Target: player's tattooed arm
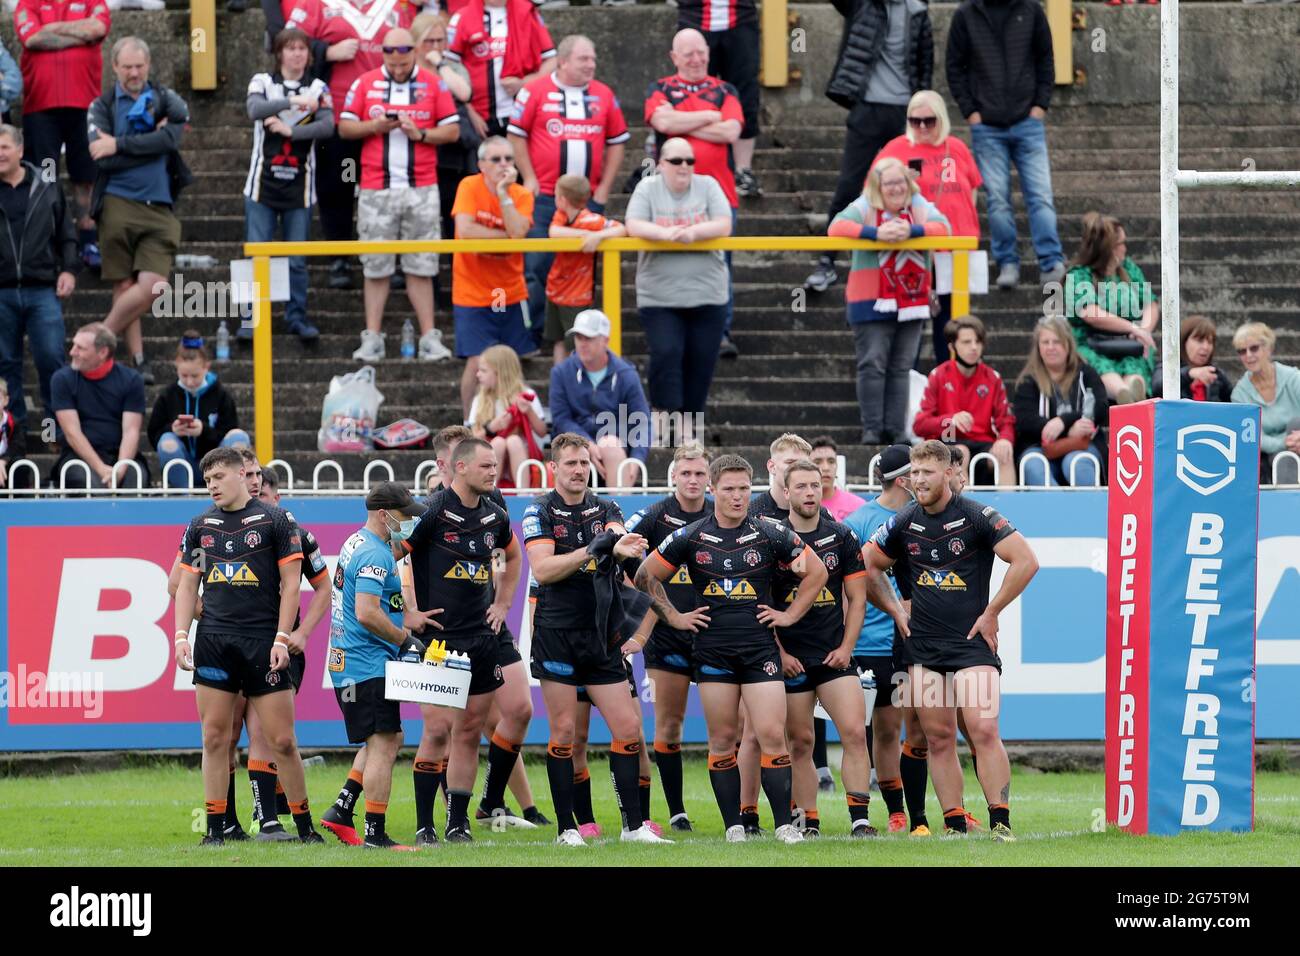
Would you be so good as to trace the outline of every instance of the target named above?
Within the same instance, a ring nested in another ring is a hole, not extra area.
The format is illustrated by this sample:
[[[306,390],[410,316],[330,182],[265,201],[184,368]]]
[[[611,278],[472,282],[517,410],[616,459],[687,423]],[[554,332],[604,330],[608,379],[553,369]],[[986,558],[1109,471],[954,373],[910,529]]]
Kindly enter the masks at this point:
[[[669,600],[662,580],[657,576],[655,566],[651,563],[656,560],[651,556],[642,561],[635,574],[634,583],[637,588],[650,597],[653,611],[660,621],[672,627],[676,611]]]
[[[886,555],[873,543],[868,543],[863,550],[867,573],[865,577],[866,595],[868,601],[893,619],[904,637],[909,636],[908,613],[900,603],[884,572],[894,566],[895,562]]]

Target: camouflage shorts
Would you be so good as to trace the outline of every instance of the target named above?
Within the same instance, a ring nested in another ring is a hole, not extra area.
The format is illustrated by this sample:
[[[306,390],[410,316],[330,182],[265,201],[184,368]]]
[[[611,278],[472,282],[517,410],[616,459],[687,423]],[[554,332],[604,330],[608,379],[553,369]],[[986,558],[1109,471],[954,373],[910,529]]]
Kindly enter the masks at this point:
[[[375,190],[361,190],[358,206],[358,237],[363,241],[407,239],[440,239],[441,211],[439,189],[436,184],[430,186]],[[401,255],[403,272],[415,276],[434,276],[438,270],[438,253],[429,252]],[[384,278],[394,274],[396,255],[360,255],[365,278]]]

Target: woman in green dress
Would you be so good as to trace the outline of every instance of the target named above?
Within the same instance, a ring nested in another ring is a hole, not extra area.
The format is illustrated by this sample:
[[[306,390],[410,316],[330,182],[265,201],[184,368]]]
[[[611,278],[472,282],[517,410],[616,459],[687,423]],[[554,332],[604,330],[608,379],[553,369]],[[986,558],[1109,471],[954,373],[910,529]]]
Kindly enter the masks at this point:
[[[1099,373],[1109,396],[1117,405],[1142,400],[1150,394],[1156,344],[1152,335],[1159,322],[1159,305],[1140,267],[1127,254],[1125,230],[1116,218],[1089,211],[1084,217],[1081,247],[1074,266],[1066,276],[1066,300],[1069,304],[1069,321],[1082,359]]]

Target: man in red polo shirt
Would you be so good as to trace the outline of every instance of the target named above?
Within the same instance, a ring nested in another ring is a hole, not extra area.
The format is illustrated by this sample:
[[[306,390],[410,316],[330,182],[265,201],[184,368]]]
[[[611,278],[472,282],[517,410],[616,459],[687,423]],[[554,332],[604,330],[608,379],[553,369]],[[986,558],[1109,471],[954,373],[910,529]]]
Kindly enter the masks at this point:
[[[22,48],[24,158],[42,169],[50,161],[55,172],[60,154],[66,147],[68,176],[73,186],[82,259],[92,269],[101,265],[94,222],[90,215],[91,195],[97,169],[89,151],[86,118],[87,106],[102,95],[102,44],[111,26],[111,15],[105,0],[18,0],[13,22]]]
[[[459,121],[455,105],[444,83],[432,72],[417,68],[414,39],[407,29],[392,29],[383,36],[383,67],[361,74],[350,87],[340,115],[339,133],[346,140],[362,140],[358,233],[360,240],[440,239],[441,207],[437,181],[437,145],[459,139]],[[420,326],[419,359],[433,361],[451,357],[434,325],[432,278],[438,271],[437,253],[403,253],[402,258],[407,294]],[[370,363],[385,358],[384,339],[380,329],[397,257],[392,254],[362,254],[366,328],[361,334],[361,345],[352,358]]]
[[[644,109],[644,121],[655,130],[657,148],[674,135],[685,138],[694,149],[696,174],[712,176],[722,188],[732,210],[732,235],[736,228],[738,200],[733,150],[743,130],[744,112],[737,91],[731,84],[709,74],[709,46],[701,31],[688,27],[677,31],[669,55],[678,72],[654,82],[647,91]],[[725,358],[738,358],[738,351],[731,338],[733,303],[729,295],[719,356]],[[731,252],[724,254],[730,272]]]
[[[594,78],[598,59],[593,42],[583,35],[565,36],[559,44],[557,71],[530,84],[518,93],[508,132],[524,186],[537,196],[530,238],[546,237],[556,210],[555,185],[561,175],[582,175],[594,186],[591,201],[594,211],[602,212],[619,171],[630,134],[618,101],[610,87]],[[538,342],[545,315],[545,289],[554,253],[527,253],[524,261],[529,294],[529,310]]]
[[[469,73],[473,96],[470,104],[486,123],[488,134],[504,136],[513,111],[515,97],[524,87],[556,69],[556,50],[547,28],[530,0],[469,0],[454,13],[447,27],[447,47],[444,55],[454,62],[463,63]]]

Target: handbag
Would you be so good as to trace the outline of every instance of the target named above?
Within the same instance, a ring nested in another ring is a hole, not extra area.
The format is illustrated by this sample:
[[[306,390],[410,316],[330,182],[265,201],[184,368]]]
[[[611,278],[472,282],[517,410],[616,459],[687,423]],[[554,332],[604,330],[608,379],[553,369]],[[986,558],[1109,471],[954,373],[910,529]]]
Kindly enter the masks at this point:
[[[1123,333],[1089,332],[1086,341],[1087,346],[1100,356],[1110,359],[1120,359],[1132,357],[1142,357],[1145,353],[1145,347],[1143,343]]]

